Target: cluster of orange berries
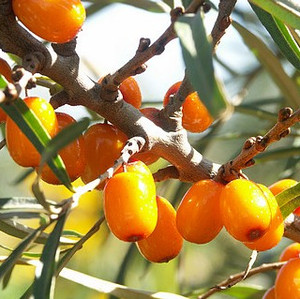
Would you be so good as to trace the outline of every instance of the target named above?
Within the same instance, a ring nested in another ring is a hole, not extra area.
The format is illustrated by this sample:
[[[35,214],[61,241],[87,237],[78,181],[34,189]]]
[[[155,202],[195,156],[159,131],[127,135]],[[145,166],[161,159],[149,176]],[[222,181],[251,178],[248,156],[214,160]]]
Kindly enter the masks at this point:
[[[267,290],[262,299],[277,299],[296,298],[300,298],[300,243],[292,243],[283,250],[279,258],[279,262],[287,261],[287,263],[281,268],[277,274],[274,286]]]

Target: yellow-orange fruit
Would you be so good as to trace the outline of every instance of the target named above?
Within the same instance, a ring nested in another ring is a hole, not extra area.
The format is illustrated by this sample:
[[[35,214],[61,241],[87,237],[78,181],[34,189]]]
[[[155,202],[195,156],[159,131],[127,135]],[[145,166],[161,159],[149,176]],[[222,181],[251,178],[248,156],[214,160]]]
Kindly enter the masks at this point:
[[[10,154],[14,161],[18,164],[24,167],[37,167],[40,162],[40,155],[33,145],[29,140],[23,133],[16,124],[10,117],[7,117],[6,126],[6,137],[7,147]],[[57,134],[58,126],[56,115],[51,105],[45,100],[41,98],[37,97],[28,97],[24,99],[24,101],[28,107],[28,108],[32,110],[45,128],[51,137]]]
[[[176,212],[172,205],[165,198],[157,196],[158,217],[157,224],[152,234],[145,239],[137,242],[138,248],[144,257],[151,262],[155,262],[159,263],[163,262],[167,262],[177,256],[181,250],[183,243],[183,238],[179,233],[176,226]]]
[[[121,150],[122,150],[127,140],[127,136],[115,127],[113,125],[100,123],[91,126],[84,134],[85,147],[86,157],[86,166],[82,175],[81,176],[83,182],[87,183],[95,179],[113,165],[115,160],[120,157]],[[105,188],[104,187],[104,183],[102,183],[96,188],[101,189]]]
[[[275,296],[275,288],[274,286],[270,288],[269,288],[264,295],[262,299],[273,299],[277,298]]]
[[[194,92],[187,96],[183,104],[182,109],[183,116],[182,119],[182,124],[185,129],[191,132],[201,132],[206,130],[212,123],[213,119],[209,112],[199,97],[197,92]],[[163,104],[165,107],[168,103],[171,95],[176,94],[181,84],[181,81],[174,84],[169,88],[164,97]]]
[[[220,200],[223,222],[226,229],[234,238],[242,242],[252,242],[262,237],[266,233],[270,226],[272,218],[270,206],[267,198],[262,190],[258,185],[251,181],[243,179],[237,179],[228,183],[222,191]]]
[[[300,298],[300,258],[296,258],[294,259],[290,259],[280,270],[277,275],[275,282],[275,298],[278,299],[285,299],[289,298],[298,299]]]
[[[280,209],[276,200],[274,196],[270,190],[264,185],[258,184],[264,193],[268,201],[270,207],[271,213],[271,217],[272,217],[270,226],[266,233],[260,238],[250,243],[244,243],[249,249],[254,250],[263,251],[268,250],[274,247],[281,241],[284,231],[284,223],[282,215]]]
[[[105,184],[103,202],[105,216],[109,227],[112,233],[121,240],[131,242],[139,241],[149,236],[154,230],[157,223],[158,213],[156,198],[156,191],[154,181],[152,177],[133,172],[125,172],[116,174]]]
[[[283,250],[279,258],[280,261],[287,261],[293,258],[300,258],[300,243],[292,243]]]
[[[83,172],[86,164],[85,149],[84,139],[81,135],[80,137],[62,149],[61,149],[59,153],[65,165],[66,169],[71,181],[76,180]],[[59,180],[54,174],[47,164],[42,168],[41,176],[42,180],[50,184],[54,184],[57,185],[62,183]],[[76,122],[74,118],[67,114],[57,112],[56,115],[58,123],[58,131],[60,131],[71,124]]]
[[[125,101],[133,106],[138,109],[140,108],[142,100],[142,97],[140,89],[138,84],[136,80],[132,77],[129,77],[126,79],[120,84],[119,89],[122,94],[124,101]]]
[[[85,9],[80,0],[12,0],[12,7],[15,14],[22,23],[32,32],[38,36],[50,42],[64,43],[73,39],[81,28],[85,20],[86,14]]]
[[[209,242],[219,233],[223,226],[220,207],[220,195],[225,186],[212,180],[203,180],[194,184],[185,194],[177,210],[176,222],[178,231],[182,235],[184,239],[190,242],[201,244]]]
[[[276,195],[289,188],[297,184],[298,182],[292,179],[283,179],[276,182],[268,187],[273,194]]]

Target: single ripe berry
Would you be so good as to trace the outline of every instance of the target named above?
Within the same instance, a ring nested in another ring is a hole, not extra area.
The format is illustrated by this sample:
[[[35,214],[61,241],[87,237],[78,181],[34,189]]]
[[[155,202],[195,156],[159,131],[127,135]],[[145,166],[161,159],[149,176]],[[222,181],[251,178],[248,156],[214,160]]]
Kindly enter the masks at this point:
[[[194,184],[185,194],[177,210],[176,222],[178,230],[185,240],[195,243],[202,244],[209,242],[217,236],[223,226],[220,207],[220,195],[225,186],[212,180],[203,180]]]
[[[80,177],[84,170],[86,164],[85,151],[85,146],[83,137],[81,136],[65,147],[61,149],[59,153],[65,165],[66,169],[71,181],[73,181]],[[57,185],[62,183],[59,180],[54,174],[47,164],[42,168],[41,176],[42,180],[50,184],[54,184]],[[56,115],[58,123],[58,131],[62,130],[68,126],[76,122],[74,118],[67,114],[57,112]]]
[[[156,200],[156,190],[154,181],[152,177],[132,171],[118,173],[109,179],[104,189],[103,206],[107,223],[112,233],[121,240],[131,242],[135,242],[147,238],[154,230],[157,223],[158,216],[158,212]]]
[[[95,179],[113,165],[115,160],[120,157],[121,150],[122,150],[127,140],[127,136],[115,127],[113,125],[101,123],[98,123],[88,128],[84,135],[86,158],[86,166],[82,175],[81,176],[83,182],[87,183]],[[104,183],[101,183],[98,187],[98,189],[104,189]]]
[[[10,154],[14,161],[18,164],[24,167],[37,167],[40,162],[40,155],[33,145],[29,140],[23,133],[19,128],[15,122],[9,117],[7,117],[6,126],[6,137],[7,147]],[[23,100],[29,108],[33,111],[51,137],[57,134],[58,126],[56,115],[51,105],[44,99],[37,97],[28,97]]]
[[[133,155],[132,159],[142,160],[145,164],[149,165],[154,163],[155,162],[159,159],[159,156],[155,154],[150,151],[146,151],[148,152],[140,152],[134,155]],[[152,107],[146,107],[148,108],[144,108],[140,109],[140,110],[146,117],[152,121],[157,125],[160,126],[160,122],[158,114],[161,111],[156,108]]]
[[[137,242],[138,249],[145,258],[150,261],[159,263],[163,262],[167,262],[177,256],[181,250],[183,243],[183,238],[179,233],[176,226],[176,212],[171,203],[164,198],[157,196],[156,198],[158,210],[158,218],[156,226],[154,231],[147,238]]]
[[[297,184],[298,182],[292,179],[283,179],[276,182],[268,187],[273,194],[276,195],[289,188]]]
[[[120,84],[119,89],[122,94],[124,101],[125,101],[133,106],[138,109],[140,108],[142,100],[142,97],[140,89],[138,84],[136,80],[132,77],[129,77],[126,79]]]
[[[130,172],[137,173],[141,175],[143,175],[147,176],[152,182],[153,178],[152,173],[147,165],[142,161],[138,160],[134,160],[124,164],[119,168],[116,170],[115,174],[121,173],[124,172]]]
[[[8,82],[12,82],[12,71],[10,65],[2,58],[0,58],[0,74],[5,77],[5,78]]]
[[[280,262],[285,261],[287,261],[293,258],[300,258],[300,243],[292,243],[283,250],[279,258]]]
[[[12,78],[11,77],[12,73],[10,65],[4,59],[0,58],[0,74],[5,77],[5,78],[8,82],[12,82]],[[6,122],[6,118],[7,116],[3,109],[1,107],[0,110],[0,123]]]
[[[185,100],[182,107],[182,111],[183,115],[182,120],[182,124],[185,129],[191,132],[195,132],[196,133],[205,131],[211,124],[213,120],[210,114],[205,106],[202,102],[197,93],[198,92],[194,92],[188,96]],[[177,82],[171,86],[164,96],[163,104],[165,107],[168,103],[171,95],[175,95],[179,88],[182,82]]]
[[[80,0],[13,0],[12,3],[13,10],[18,19],[32,32],[38,36],[50,42],[59,43],[65,43],[73,39],[77,34],[83,25],[86,16],[85,9]]]
[[[279,271],[276,278],[275,283],[275,298],[278,299],[296,298],[300,298],[300,258],[293,258],[295,259],[290,259]]]
[[[270,206],[269,202],[261,188],[254,182],[243,179],[237,179],[228,183],[222,191],[220,201],[223,222],[226,229],[234,238],[242,242],[252,242],[262,237],[267,231],[269,229],[272,217]]]
[[[277,298],[275,296],[275,288],[274,286],[270,288],[269,288],[265,293],[262,299],[273,299]]]
[[[263,251],[268,250],[274,247],[281,241],[284,231],[284,223],[282,215],[280,209],[276,200],[274,196],[268,188],[264,185],[258,184],[264,193],[268,201],[271,212],[271,223],[269,228],[265,234],[260,238],[252,242],[248,242],[244,243],[249,249],[254,250]]]

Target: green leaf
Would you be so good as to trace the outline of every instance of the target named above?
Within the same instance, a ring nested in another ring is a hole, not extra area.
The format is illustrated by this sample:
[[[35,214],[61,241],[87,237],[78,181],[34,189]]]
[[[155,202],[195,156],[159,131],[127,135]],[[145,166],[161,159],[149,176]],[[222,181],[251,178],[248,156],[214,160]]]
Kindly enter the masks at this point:
[[[211,42],[208,40],[200,13],[194,16],[184,16],[179,18],[175,25],[175,29],[180,41],[181,47],[189,78],[194,88],[198,93],[201,99],[214,118],[217,118],[225,109],[227,105],[224,94],[220,86],[220,84],[215,78],[213,65],[212,50]]]
[[[288,217],[294,210],[300,206],[300,196],[293,199],[280,207],[281,212],[283,217],[284,218]]]
[[[20,242],[16,248],[1,265],[0,268],[0,279],[9,271],[10,271],[15,264],[17,260],[21,257],[22,254],[30,244],[32,244],[34,241],[38,236],[46,227],[47,226],[41,226],[35,230],[30,234],[21,242]]]
[[[235,286],[226,290],[225,290],[220,293],[225,294],[231,296],[234,298],[245,299],[261,299],[264,294],[266,291],[265,289],[260,286],[248,285],[238,285],[240,286]]]
[[[31,110],[27,106],[23,100],[18,99],[9,105],[0,104],[0,106],[17,125],[20,129],[28,138],[36,148],[41,155],[51,138],[48,133],[44,128],[39,120]],[[70,179],[66,171],[65,166],[62,160],[59,156],[56,156],[47,163],[51,169],[60,180],[70,191],[74,191],[70,181]]]
[[[297,86],[293,80],[287,75],[282,66],[279,59],[274,55],[272,51],[268,49],[266,45],[256,36],[241,25],[236,22],[233,22],[233,26],[239,33],[242,37],[247,46],[251,49],[253,53],[268,72],[278,87],[281,91],[283,95],[292,107],[298,107],[300,104],[300,95]]]
[[[20,239],[24,239],[25,238],[29,235],[33,233],[34,229],[33,229],[22,224],[16,221],[8,220],[1,220],[0,218],[0,231],[1,231],[7,234],[15,237]],[[35,243],[41,244],[45,244],[47,240],[49,235],[48,234],[43,232],[35,241]],[[76,241],[67,238],[61,237],[60,242],[61,240],[61,245],[71,245],[76,243]]]
[[[292,35],[288,29],[283,22],[278,19],[257,6],[252,4],[250,5],[262,23],[268,31],[277,45],[283,54],[295,68],[300,69],[300,50],[298,45],[295,41]]]
[[[36,267],[35,280],[33,286],[33,298],[53,298],[54,292],[55,277],[55,273],[59,256],[59,247],[60,239],[63,229],[67,215],[67,212],[59,218],[45,245],[40,260],[40,265]]]
[[[276,195],[276,199],[281,209],[281,207],[282,207],[295,198],[300,196],[300,183],[297,184],[287,189]]]
[[[9,197],[7,198],[0,198],[0,213],[2,213],[19,210],[25,211],[30,212],[28,211],[35,212],[45,212],[45,211],[35,198],[27,197]]]
[[[70,125],[66,127],[62,130],[54,137],[50,140],[47,146],[42,153],[41,162],[40,164],[44,164],[44,163],[49,161],[50,158],[52,158],[57,155],[58,152],[63,148],[79,137],[82,133],[82,132],[86,130],[90,123],[90,120],[87,118],[83,118],[83,119]]]
[[[151,299],[155,298],[160,299],[187,299],[187,297],[181,296],[176,294],[164,292],[152,292],[135,289],[126,287],[126,286],[114,283],[93,277],[80,272],[65,268],[64,268],[60,274],[60,276],[64,278],[99,292],[106,294],[111,294],[119,298],[128,299]]]
[[[250,0],[250,2],[258,6],[262,9],[273,15],[284,23],[289,25],[294,28],[299,29],[300,29],[300,5],[298,0]]]
[[[6,80],[1,74],[0,77],[0,89],[4,89],[7,85],[7,81]]]

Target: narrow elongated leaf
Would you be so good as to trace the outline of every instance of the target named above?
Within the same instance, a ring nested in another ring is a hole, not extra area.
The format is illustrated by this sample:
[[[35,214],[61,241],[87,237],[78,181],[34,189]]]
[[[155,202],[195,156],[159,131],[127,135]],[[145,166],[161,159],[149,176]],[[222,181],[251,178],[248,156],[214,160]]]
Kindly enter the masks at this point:
[[[11,211],[15,211],[17,209],[29,212],[29,211],[34,212],[43,212],[45,211],[35,198],[25,197],[9,197],[7,198],[0,198],[0,213]]]
[[[45,245],[40,260],[40,264],[36,268],[35,280],[33,287],[33,294],[34,298],[53,298],[54,293],[55,277],[55,273],[59,256],[59,242],[63,229],[67,215],[67,212],[59,218]]]
[[[284,23],[264,10],[255,5],[251,4],[252,8],[262,23],[268,31],[279,48],[283,54],[294,66],[296,68],[300,70],[300,50],[298,45],[295,41],[292,35]]]
[[[7,85],[7,81],[6,80],[1,74],[0,77],[0,89],[4,89]]]
[[[40,154],[42,154],[50,139],[51,139],[48,133],[44,128],[39,120],[31,110],[27,106],[21,99],[18,99],[9,105],[0,104],[0,106],[17,125],[33,144]],[[48,164],[52,171],[59,177],[61,181],[69,190],[73,191],[73,188],[71,184],[70,179],[66,171],[65,166],[62,160],[58,155],[48,162]]]
[[[22,224],[18,222],[10,220],[0,220],[0,231],[1,231],[9,235],[16,237],[20,239],[26,238],[29,235],[33,233],[34,229],[33,229]],[[38,238],[36,238],[35,243],[41,244],[45,244],[49,236],[49,234],[42,232]],[[76,243],[76,241],[63,237],[60,238],[61,245],[71,245]]]
[[[284,218],[288,217],[294,210],[300,206],[300,196],[298,196],[280,207],[281,212],[283,217]]]
[[[220,293],[224,294],[234,297],[232,298],[247,299],[261,299],[266,290],[260,286],[248,285],[241,285],[243,286],[238,285],[240,286],[235,286],[231,288],[225,290]]]
[[[276,199],[280,207],[282,207],[289,202],[295,198],[300,196],[300,183],[297,184],[287,189],[276,195]]]
[[[8,272],[6,271],[10,271],[15,264],[17,260],[21,257],[22,254],[30,244],[32,244],[34,241],[38,236],[46,227],[47,226],[41,226],[35,230],[30,234],[21,242],[19,244],[16,248],[1,265],[0,268],[0,279]]]
[[[299,29],[300,29],[300,4],[298,0],[250,0],[251,3],[255,4],[279,19],[286,24],[287,24],[294,28]]]
[[[199,12],[196,16],[184,16],[179,18],[175,25],[176,32],[179,38],[186,67],[189,78],[195,90],[214,118],[217,118],[225,109],[227,105],[226,100],[218,82],[216,81],[214,73],[212,54],[212,47],[210,42],[207,37],[202,19]]]
[[[247,45],[252,51],[253,53],[268,72],[278,87],[281,91],[283,95],[292,107],[298,107],[300,103],[300,94],[297,86],[294,82],[286,73],[281,64],[279,59],[275,56],[259,38],[249,31],[244,27],[236,22],[233,22],[233,26],[240,34]]]
[[[69,144],[77,138],[82,134],[84,130],[86,130],[89,125],[90,122],[88,118],[83,118],[83,119],[78,121],[78,122],[73,123],[62,130],[54,137],[50,140],[47,146],[42,153],[41,164],[48,162],[49,159],[55,157],[59,151],[60,150]]]
[[[60,274],[61,277],[85,286],[89,288],[105,294],[111,294],[117,296],[118,298],[129,299],[151,299],[155,298],[160,299],[187,299],[187,297],[181,296],[176,294],[164,292],[150,292],[131,288],[121,285],[100,279],[84,274],[80,272],[65,268],[64,268]]]

